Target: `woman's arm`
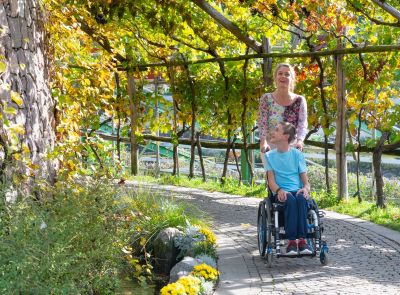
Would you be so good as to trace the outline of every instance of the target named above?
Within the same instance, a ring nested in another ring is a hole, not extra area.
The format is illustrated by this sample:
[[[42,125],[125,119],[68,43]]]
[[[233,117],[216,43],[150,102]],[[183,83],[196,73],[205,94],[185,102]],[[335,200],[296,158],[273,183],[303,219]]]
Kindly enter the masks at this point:
[[[260,98],[259,102],[258,119],[258,124],[260,140],[260,152],[265,153],[269,148],[266,138],[266,136],[268,133],[268,110],[267,95],[269,94],[265,94]]]
[[[296,147],[300,149],[301,151],[303,148],[303,142],[306,136],[308,129],[307,131],[308,126],[307,115],[307,103],[304,97],[302,96],[301,95],[301,100],[299,113],[298,116],[299,116],[297,130],[297,136]]]

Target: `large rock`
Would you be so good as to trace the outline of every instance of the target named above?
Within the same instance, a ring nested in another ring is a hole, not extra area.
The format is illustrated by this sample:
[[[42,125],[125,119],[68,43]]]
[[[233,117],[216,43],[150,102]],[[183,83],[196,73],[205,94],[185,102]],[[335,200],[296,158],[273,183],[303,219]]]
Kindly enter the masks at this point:
[[[179,235],[183,235],[181,231],[175,228],[166,228],[159,233],[155,239],[153,244],[154,248],[155,265],[154,269],[156,273],[168,275],[173,266],[178,262],[177,257],[179,253],[179,249],[175,246],[174,241],[175,237]]]
[[[172,283],[176,281],[181,277],[189,275],[189,273],[193,270],[195,266],[202,263],[202,261],[198,259],[189,256],[185,256],[182,261],[178,262],[171,270],[169,283]]]

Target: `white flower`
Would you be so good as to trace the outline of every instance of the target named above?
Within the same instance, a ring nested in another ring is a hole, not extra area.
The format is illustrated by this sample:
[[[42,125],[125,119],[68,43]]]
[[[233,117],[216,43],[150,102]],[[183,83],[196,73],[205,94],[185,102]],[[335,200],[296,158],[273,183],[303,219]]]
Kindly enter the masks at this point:
[[[5,194],[7,204],[8,203],[15,203],[17,199],[17,191],[15,190],[8,190]]]
[[[47,225],[43,220],[40,226],[40,230],[42,230],[46,228],[47,226]]]

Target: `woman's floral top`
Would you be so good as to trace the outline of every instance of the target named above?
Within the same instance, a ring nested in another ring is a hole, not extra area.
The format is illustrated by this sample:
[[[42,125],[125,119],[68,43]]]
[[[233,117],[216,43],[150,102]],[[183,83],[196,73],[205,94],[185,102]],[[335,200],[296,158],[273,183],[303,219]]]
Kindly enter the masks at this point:
[[[282,106],[276,102],[271,93],[267,93],[260,97],[258,119],[258,123],[260,138],[266,138],[268,143],[270,138],[270,131],[274,129],[279,122],[283,121],[291,123],[296,127],[297,133],[297,138],[303,141],[307,133],[307,129],[308,125],[307,120],[307,104],[305,98],[299,95],[297,96],[292,104],[288,106]]]

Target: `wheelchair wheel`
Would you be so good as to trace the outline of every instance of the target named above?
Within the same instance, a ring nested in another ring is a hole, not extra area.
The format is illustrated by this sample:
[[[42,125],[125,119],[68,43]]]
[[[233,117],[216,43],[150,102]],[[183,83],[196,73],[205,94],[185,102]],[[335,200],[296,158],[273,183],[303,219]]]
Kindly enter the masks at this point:
[[[266,218],[265,205],[264,201],[260,201],[258,209],[257,225],[257,229],[258,247],[261,258],[262,256],[263,258],[266,252],[267,244],[266,238],[267,232],[267,222]]]
[[[320,260],[321,264],[325,266],[326,265],[328,265],[329,261],[328,254],[324,252],[321,252],[320,255]]]
[[[269,199],[260,202],[258,212],[257,228],[258,240],[258,244],[259,252],[261,256],[266,258],[269,265],[272,261],[272,237],[271,226],[272,222],[271,211],[271,204]]]

